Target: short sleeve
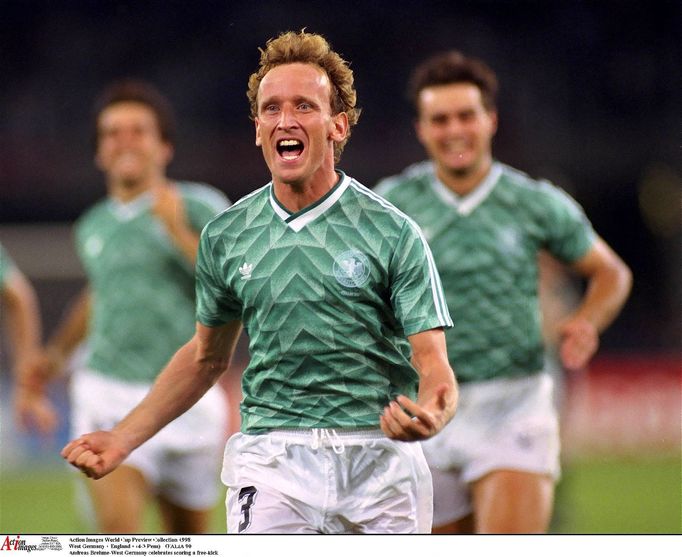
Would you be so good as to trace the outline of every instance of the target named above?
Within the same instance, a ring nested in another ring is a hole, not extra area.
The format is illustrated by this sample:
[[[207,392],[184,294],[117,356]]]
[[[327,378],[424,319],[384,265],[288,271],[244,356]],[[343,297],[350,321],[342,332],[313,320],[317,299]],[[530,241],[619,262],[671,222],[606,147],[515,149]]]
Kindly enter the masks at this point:
[[[220,213],[231,206],[231,203],[224,193],[214,188],[207,185],[200,185],[196,184],[185,188],[185,204],[189,222],[194,230],[201,231],[207,223]]]
[[[221,268],[217,261],[219,254],[212,248],[211,239],[205,228],[201,235],[197,257],[195,276],[196,276],[196,320],[205,326],[214,327],[219,326],[236,319],[241,319],[241,307],[230,291],[226,276],[216,270]]]
[[[11,271],[14,267],[14,264],[8,254],[0,244],[0,289],[4,288],[9,276]]]
[[[545,226],[546,230],[545,246],[549,252],[559,259],[567,263],[573,262],[584,256],[592,246],[595,240],[596,236],[591,224],[580,205],[564,191],[547,183],[542,183],[543,189],[546,194],[547,207],[545,213],[547,217]]]
[[[410,219],[406,219],[390,266],[391,286],[391,300],[397,320],[401,323],[406,336],[434,328],[452,328],[452,321],[448,310],[439,275],[429,247],[417,224]]]

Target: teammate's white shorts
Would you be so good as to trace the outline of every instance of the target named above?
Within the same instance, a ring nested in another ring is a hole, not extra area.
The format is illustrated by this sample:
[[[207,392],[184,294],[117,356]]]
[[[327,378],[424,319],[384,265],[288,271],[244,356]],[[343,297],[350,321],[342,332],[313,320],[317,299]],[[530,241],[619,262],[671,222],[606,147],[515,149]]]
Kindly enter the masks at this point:
[[[553,380],[546,372],[520,378],[504,378],[460,385],[459,405],[455,417],[440,433],[421,443],[433,477],[434,497],[434,526],[444,526],[472,513],[469,484],[495,470],[517,470],[549,475],[556,480],[560,474],[559,452],[560,446],[558,417],[553,399]]]
[[[431,477],[420,444],[390,440],[379,430],[313,430],[279,430],[257,435],[235,433],[226,445],[222,479],[227,487],[227,533],[430,533],[432,514],[432,494]]]
[[[204,510],[214,506],[222,489],[219,480],[221,455],[227,435],[227,399],[217,385],[211,389],[198,403],[129,455],[123,464],[140,470],[155,491],[177,505],[192,510]],[[74,438],[84,433],[110,429],[128,413],[148,392],[150,385],[125,382],[88,370],[79,369],[71,377],[71,427]]]

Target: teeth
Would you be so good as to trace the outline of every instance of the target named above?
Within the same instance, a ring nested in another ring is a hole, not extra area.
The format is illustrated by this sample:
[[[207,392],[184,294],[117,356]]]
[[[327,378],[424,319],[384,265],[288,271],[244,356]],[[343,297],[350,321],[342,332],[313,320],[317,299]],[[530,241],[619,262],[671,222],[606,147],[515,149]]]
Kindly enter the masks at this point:
[[[301,142],[297,140],[291,139],[284,139],[286,140],[281,140],[277,143],[281,146],[296,146],[301,144]]]
[[[303,144],[301,141],[294,139],[282,139],[277,142],[277,150],[282,158],[289,161],[297,159],[301,154],[303,150]]]
[[[449,150],[456,151],[460,150],[465,150],[467,146],[465,142],[457,141],[453,141],[455,142],[449,142],[445,144],[445,147]]]
[[[118,159],[121,162],[128,163],[133,162],[137,162],[138,158],[135,154],[126,153],[119,156]]]

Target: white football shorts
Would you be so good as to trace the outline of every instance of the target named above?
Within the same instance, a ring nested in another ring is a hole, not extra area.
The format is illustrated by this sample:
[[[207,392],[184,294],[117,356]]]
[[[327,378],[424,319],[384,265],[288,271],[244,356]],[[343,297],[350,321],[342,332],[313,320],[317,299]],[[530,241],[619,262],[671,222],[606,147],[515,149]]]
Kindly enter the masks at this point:
[[[123,464],[140,470],[155,491],[175,504],[191,510],[201,510],[214,507],[222,489],[219,480],[221,457],[227,435],[228,419],[227,399],[220,387],[214,386],[188,411],[161,430],[158,434],[131,453]],[[88,432],[110,429],[128,413],[148,392],[150,385],[121,381],[90,370],[78,369],[71,378],[71,428],[74,438]]]
[[[330,533],[430,533],[432,514],[432,496],[431,477],[420,444],[389,440],[379,429],[353,430],[310,429],[306,430],[278,430],[258,435],[235,433],[226,445],[222,479],[227,488],[227,533]]]
[[[559,423],[553,397],[553,378],[545,372],[519,378],[505,378],[461,384],[458,409],[454,418],[440,433],[421,443],[433,477],[434,499],[434,527],[449,524],[472,513],[469,485],[494,470],[509,469],[549,475],[557,480],[560,474],[559,454],[560,450]]]

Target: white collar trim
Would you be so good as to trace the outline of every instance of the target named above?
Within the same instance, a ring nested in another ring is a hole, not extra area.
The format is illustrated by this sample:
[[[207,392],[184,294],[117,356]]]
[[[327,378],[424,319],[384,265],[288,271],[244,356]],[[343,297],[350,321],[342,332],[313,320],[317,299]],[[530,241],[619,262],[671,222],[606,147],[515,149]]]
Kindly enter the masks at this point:
[[[461,216],[467,216],[487,198],[494,188],[502,174],[502,166],[498,163],[494,161],[489,172],[483,180],[473,191],[466,195],[460,196],[455,193],[439,180],[434,170],[431,181],[431,186],[434,191],[441,199],[445,203],[453,207]]]
[[[270,197],[270,204],[277,215],[293,230],[297,232],[326,212],[330,208],[338,201],[350,184],[351,180],[349,176],[342,174],[342,178],[328,197],[318,204],[309,209],[305,208],[297,214],[291,214],[278,203],[274,196],[274,184],[271,184]]]
[[[152,200],[152,195],[150,191],[146,191],[127,202],[123,202],[114,198],[110,198],[110,204],[111,210],[117,219],[124,221],[131,220],[145,211],[151,206]]]

